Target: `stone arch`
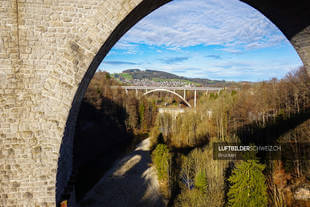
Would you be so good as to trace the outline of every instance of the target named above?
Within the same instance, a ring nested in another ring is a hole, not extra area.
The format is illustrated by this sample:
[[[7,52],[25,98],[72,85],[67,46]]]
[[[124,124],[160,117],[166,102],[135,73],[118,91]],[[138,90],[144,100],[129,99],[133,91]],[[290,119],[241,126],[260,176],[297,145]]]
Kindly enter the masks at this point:
[[[305,11],[310,11],[310,6],[302,3],[295,7],[290,4],[286,3],[284,5],[266,0],[261,1],[253,0],[239,0],[245,3],[261,12],[266,17],[274,23],[283,33],[292,44],[301,58],[304,64],[309,70],[310,66],[310,49],[308,46],[308,40],[310,43],[310,15]],[[143,0],[138,3],[136,7],[121,21],[119,23],[104,42],[103,44],[92,60],[75,94],[67,121],[64,133],[62,146],[60,151],[70,151],[71,149],[75,125],[80,104],[89,83],[99,65],[109,51],[118,40],[135,24],[141,19],[159,7],[171,1],[172,0],[162,0],[158,1],[148,0]],[[67,175],[66,182],[70,184],[70,175]],[[64,160],[66,166],[70,166],[71,164]],[[58,163],[61,167],[62,160],[60,159]],[[70,140],[67,145],[66,140]],[[56,192],[56,196],[60,194]],[[307,43],[305,44],[305,39]]]
[[[103,60],[106,55],[116,42],[135,24],[141,19],[159,7],[171,1],[172,0],[162,0],[158,1],[148,0],[139,0],[135,7],[116,25],[102,45],[96,54],[92,60],[85,74],[81,79],[80,84],[75,94],[66,124],[64,132],[62,147],[61,147],[60,152],[65,151],[72,151],[71,147],[74,133],[75,124],[80,104],[89,83],[101,61]],[[266,17],[274,23],[283,33],[292,44],[301,58],[309,72],[310,64],[310,16],[308,11],[310,11],[310,6],[305,3],[301,3],[298,5],[292,7],[292,5],[288,3],[281,4],[267,0],[260,1],[254,0],[239,0],[245,3],[261,12]],[[66,182],[69,183],[71,174],[66,176]],[[59,158],[58,166],[62,165],[63,161]],[[72,168],[71,164],[64,161],[65,165],[63,166],[70,166]],[[70,44],[71,49],[75,48],[74,43]],[[61,196],[58,194],[56,190],[56,197]],[[69,144],[66,144],[66,140],[68,140]],[[80,60],[72,60],[74,62]],[[129,0],[124,0],[125,2]]]
[[[155,89],[144,93],[143,96],[147,95],[154,92],[161,91],[162,91],[174,94],[175,95],[178,97],[187,104],[188,107],[192,107],[187,100],[177,93],[173,91],[166,89]]]
[[[72,148],[76,122],[81,102],[90,81],[99,65],[112,47],[129,29],[141,19],[153,11],[171,0],[160,0],[156,1],[150,0],[138,0],[134,1],[128,0],[122,0],[123,2],[128,3],[132,2],[134,6],[125,13],[124,19],[119,20],[118,24],[115,24],[108,37],[99,44],[100,48],[96,54],[88,57],[90,64],[79,84],[74,96],[66,123],[59,154],[58,165],[58,169],[62,169],[57,171],[56,184],[56,204],[59,204],[60,201],[69,197],[69,194],[72,194],[73,189],[72,185],[74,181],[73,166],[72,167],[73,160],[72,156],[73,152]],[[78,48],[73,41],[70,45],[71,48]],[[110,4],[113,4],[113,0],[110,0]],[[77,59],[72,62],[77,62],[80,60]],[[64,176],[63,171],[67,172]],[[114,8],[116,12],[118,8]]]
[[[0,35],[0,110],[1,114],[0,137],[0,164],[6,167],[0,173],[0,189],[1,205],[6,206],[54,206],[58,204],[64,194],[70,193],[70,179],[72,179],[72,144],[76,119],[81,101],[90,80],[100,62],[120,37],[142,18],[170,0],[85,0],[67,1],[63,0],[29,1],[3,0],[0,5],[2,9],[0,13],[1,28]],[[264,0],[241,0],[257,9],[277,26],[294,46],[308,71],[310,67],[310,6],[308,1],[289,2]],[[57,165],[59,169],[57,175],[57,187],[55,191]]]

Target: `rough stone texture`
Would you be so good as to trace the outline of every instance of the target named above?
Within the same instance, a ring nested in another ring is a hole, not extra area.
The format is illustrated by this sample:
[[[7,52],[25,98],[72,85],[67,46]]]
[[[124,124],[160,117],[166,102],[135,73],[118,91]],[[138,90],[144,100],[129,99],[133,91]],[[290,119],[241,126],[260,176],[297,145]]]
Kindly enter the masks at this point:
[[[169,0],[0,0],[0,133],[0,206],[10,207],[17,206],[54,206],[71,192],[70,186],[74,179],[72,175],[72,145],[76,118],[80,103],[88,84],[100,62],[115,43],[126,31],[140,19]],[[304,1],[296,2],[292,5],[285,5],[283,1],[259,0],[246,0],[246,2],[259,10],[275,23],[292,42],[304,63],[308,68],[310,64],[310,37],[309,33],[310,17],[310,10]],[[57,174],[57,190],[56,187],[56,172]]]
[[[310,26],[308,26],[293,37],[291,40],[292,45],[294,46],[304,64],[304,65],[307,69],[308,73],[309,76],[310,74]]]

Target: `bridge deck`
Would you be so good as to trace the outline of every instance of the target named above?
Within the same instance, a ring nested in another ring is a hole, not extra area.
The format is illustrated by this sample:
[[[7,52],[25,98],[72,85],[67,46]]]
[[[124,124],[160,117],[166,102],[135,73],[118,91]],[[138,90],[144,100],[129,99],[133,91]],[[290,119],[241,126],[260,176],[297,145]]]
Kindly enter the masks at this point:
[[[136,90],[153,90],[158,89],[175,90],[186,90],[209,91],[216,91],[224,89],[225,88],[215,87],[168,87],[150,86],[112,86],[112,88],[115,88],[120,87],[124,89],[131,90],[129,89]]]

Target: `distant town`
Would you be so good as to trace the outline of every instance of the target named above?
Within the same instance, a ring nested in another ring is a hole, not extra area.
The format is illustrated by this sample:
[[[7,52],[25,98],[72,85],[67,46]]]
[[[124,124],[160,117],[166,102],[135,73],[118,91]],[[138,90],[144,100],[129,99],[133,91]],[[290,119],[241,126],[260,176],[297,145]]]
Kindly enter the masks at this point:
[[[214,80],[198,78],[189,78],[177,75],[162,71],[151,70],[129,69],[123,71],[120,73],[115,73],[111,74],[111,77],[125,85],[144,86],[172,87],[204,87],[209,86],[222,87],[234,84],[236,83],[222,80]]]
[[[200,86],[200,84],[196,84],[179,80],[168,80],[156,81],[148,79],[126,79],[122,77],[120,77],[119,80],[127,85],[144,86],[150,86],[169,87],[189,87]]]

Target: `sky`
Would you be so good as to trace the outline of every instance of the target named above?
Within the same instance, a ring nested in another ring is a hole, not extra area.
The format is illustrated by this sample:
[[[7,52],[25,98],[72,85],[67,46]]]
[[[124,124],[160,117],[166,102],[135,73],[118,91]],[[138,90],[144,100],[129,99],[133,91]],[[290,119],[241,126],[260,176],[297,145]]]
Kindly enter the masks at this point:
[[[303,65],[294,48],[278,28],[258,11],[248,5],[237,0],[174,0],[151,13],[136,24],[117,42],[104,59],[98,68],[112,73],[118,73],[127,69],[137,68],[143,70],[147,69],[164,71],[186,77],[233,81],[256,81],[269,80],[274,77],[281,79],[286,73]]]

